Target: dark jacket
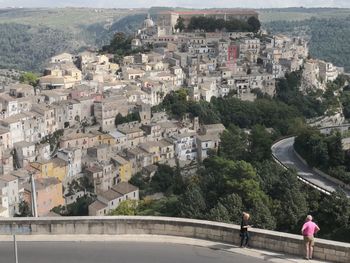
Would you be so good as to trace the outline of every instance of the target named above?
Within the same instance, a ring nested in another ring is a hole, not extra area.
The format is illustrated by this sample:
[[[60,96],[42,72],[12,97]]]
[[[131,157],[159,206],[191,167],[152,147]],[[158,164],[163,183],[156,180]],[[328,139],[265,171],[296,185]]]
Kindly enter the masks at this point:
[[[248,226],[249,226],[249,220],[244,220],[242,217],[241,226],[241,230],[240,228],[241,233],[247,232],[248,230],[249,229],[245,227]]]

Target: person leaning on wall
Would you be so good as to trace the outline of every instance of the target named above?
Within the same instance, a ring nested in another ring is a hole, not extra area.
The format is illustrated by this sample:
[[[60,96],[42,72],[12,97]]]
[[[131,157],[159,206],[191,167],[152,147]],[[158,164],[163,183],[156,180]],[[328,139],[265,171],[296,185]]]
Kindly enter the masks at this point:
[[[314,235],[318,232],[320,231],[320,229],[317,224],[312,221],[313,219],[314,218],[310,215],[309,214],[306,218],[305,222],[301,230],[301,232],[303,236],[305,247],[305,252],[306,256],[305,257],[307,260],[312,259],[313,255],[313,249],[315,241]]]

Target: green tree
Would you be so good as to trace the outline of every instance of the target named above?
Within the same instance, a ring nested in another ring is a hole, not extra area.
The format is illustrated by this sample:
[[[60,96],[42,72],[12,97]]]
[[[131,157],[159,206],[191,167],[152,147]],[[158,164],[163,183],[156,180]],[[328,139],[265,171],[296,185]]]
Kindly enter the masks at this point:
[[[118,125],[130,122],[134,122],[135,121],[140,122],[141,120],[138,112],[132,112],[125,116],[122,116],[121,113],[118,113],[115,118],[115,126],[119,126]]]
[[[260,200],[256,200],[250,204],[247,211],[249,211],[251,215],[251,219],[254,226],[258,228],[271,229],[275,229],[276,225],[276,220],[272,214],[269,208],[268,203],[263,202],[265,201],[258,199]]]
[[[320,235],[326,238],[333,238],[335,237],[339,240],[348,242],[350,237],[345,235],[350,231],[350,201],[343,192],[336,192],[331,195],[324,198],[320,204],[319,209],[315,216],[315,220],[319,223],[321,230]]]
[[[174,184],[175,173],[173,168],[167,165],[160,164],[159,166],[158,164],[158,169],[152,178],[150,185],[153,191],[153,192],[157,192],[170,193],[168,192],[173,190],[170,188],[172,188]]]
[[[221,135],[220,154],[223,157],[227,159],[234,160],[245,160],[247,157],[248,139],[246,134],[240,129],[236,126],[234,125],[230,125],[228,129],[224,131]]]
[[[221,203],[226,209],[229,215],[229,221],[233,223],[239,224],[241,220],[242,215],[242,211],[246,210],[245,209],[243,206],[242,200],[241,197],[236,194],[233,193],[219,199],[219,203]]]
[[[175,26],[175,29],[180,31],[181,32],[186,28],[184,22],[184,18],[180,16],[179,17],[177,20],[177,22]]]
[[[248,24],[250,27],[252,32],[256,33],[260,30],[261,26],[261,24],[259,20],[258,18],[257,20],[257,18],[253,16],[248,19]]]
[[[329,165],[333,167],[341,165],[345,164],[344,163],[345,156],[344,154],[342,142],[342,137],[340,133],[338,131],[337,133],[328,137],[327,136],[326,142],[327,140],[327,145],[329,157]]]
[[[29,84],[30,85],[34,87],[38,86],[39,79],[37,75],[35,73],[29,72],[25,72],[27,73],[23,73],[20,77],[20,79],[19,79],[21,83]]]
[[[297,152],[307,161],[310,166],[316,167],[327,168],[329,164],[329,159],[328,146],[324,137],[318,130],[312,129],[302,131],[299,136],[295,138],[295,143],[294,145]]]
[[[15,214],[15,217],[31,217],[32,215],[31,209],[28,202],[27,202],[23,200],[19,203],[18,211],[19,212]]]
[[[113,37],[109,45],[106,45],[102,47],[102,52],[107,52],[113,54],[114,54],[114,58],[115,62],[120,63],[122,60],[124,56],[129,55],[136,52],[134,51],[136,50],[132,50],[131,44],[132,40],[132,37],[126,35],[125,33],[121,32],[117,32]]]
[[[68,205],[65,210],[61,211],[61,215],[62,214],[66,216],[88,216],[88,208],[90,204],[94,201],[94,199],[86,195],[83,196],[78,198],[77,198],[76,202],[73,203]]]
[[[124,200],[126,201],[122,201],[118,206],[118,207],[110,212],[110,215],[129,215],[129,216],[137,214],[138,202],[137,200]]]
[[[249,152],[250,160],[255,161],[261,161],[272,158],[271,157],[271,146],[273,141],[272,138],[271,134],[267,131],[265,127],[261,125],[257,125],[252,128],[251,134],[249,139],[250,143],[250,147]]]
[[[207,124],[213,124],[220,123],[220,117],[213,104],[209,103],[205,101],[193,102],[195,101],[189,101],[188,104],[188,111],[191,115],[193,117],[199,117],[199,119],[200,123]]]
[[[225,206],[220,202],[216,205],[216,206],[209,211],[209,213],[208,218],[213,221],[216,221],[229,223],[231,222],[229,213]]]
[[[148,181],[147,183],[145,179],[142,174],[142,173],[139,172],[132,176],[130,180],[129,179],[129,183],[133,185],[138,187],[140,191],[145,190],[148,186]]]
[[[201,190],[197,185],[190,185],[187,189],[185,193],[181,196],[179,202],[180,208],[180,216],[187,218],[190,218],[203,219],[207,209],[206,203]]]

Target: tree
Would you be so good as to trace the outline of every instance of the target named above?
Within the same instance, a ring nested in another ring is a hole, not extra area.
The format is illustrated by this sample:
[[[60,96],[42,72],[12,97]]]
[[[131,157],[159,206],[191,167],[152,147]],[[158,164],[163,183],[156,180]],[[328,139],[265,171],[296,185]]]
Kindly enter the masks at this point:
[[[185,193],[181,196],[179,202],[180,208],[180,216],[184,217],[189,218],[203,219],[207,208],[206,203],[201,190],[197,185],[190,185],[187,189]]]
[[[308,211],[308,208],[306,200],[306,196],[303,194],[300,183],[297,178],[296,174],[289,171],[280,171],[278,175],[279,178],[273,186],[273,190],[271,192],[271,197],[274,201],[274,209],[273,209],[277,223],[277,230],[281,231],[285,231],[292,230],[298,233],[300,225],[299,224],[301,220],[303,220]]]
[[[210,220],[215,221],[230,223],[230,216],[228,211],[224,205],[220,202],[215,207],[210,210],[208,217]]]
[[[133,185],[138,187],[140,191],[145,190],[147,187],[147,183],[143,177],[142,173],[139,172],[132,176],[130,180],[129,179],[129,183]]]
[[[230,125],[228,129],[224,131],[221,135],[220,154],[223,157],[227,159],[234,160],[244,160],[247,158],[247,154],[248,140],[247,135],[240,129],[236,126],[234,125]]]
[[[132,37],[126,35],[125,33],[121,32],[117,32],[113,37],[109,45],[106,45],[102,47],[102,52],[107,52],[113,54],[114,54],[114,59],[117,63],[121,62],[124,56],[129,55],[136,52],[134,51],[136,50],[132,50],[131,41],[132,43]]]
[[[249,139],[250,141],[250,147],[249,151],[250,155],[250,160],[255,161],[260,161],[268,159],[272,158],[271,157],[271,146],[273,141],[272,140],[271,136],[267,131],[265,127],[260,125],[257,125],[252,128],[251,134]]]
[[[251,26],[248,22],[236,19],[231,19],[226,21],[223,19],[216,19],[212,17],[192,17],[187,28],[189,30],[203,30],[207,32],[213,32],[217,30],[222,30],[226,29],[228,31],[239,31],[246,32],[251,31],[257,27],[259,25],[255,22],[257,21],[252,21],[252,25]],[[259,26],[259,28],[256,32],[261,28]]]
[[[209,103],[205,101],[193,102],[195,101],[189,101],[188,104],[188,111],[191,115],[193,117],[199,117],[199,121],[204,124],[211,124],[220,123],[220,117],[218,113],[213,104]]]
[[[256,33],[260,30],[261,26],[260,20],[253,16],[248,19],[248,25],[249,25],[252,32]]]
[[[181,32],[186,28],[184,22],[184,18],[180,16],[179,17],[177,20],[177,22],[175,26],[175,29],[180,31]]]
[[[345,157],[342,144],[342,137],[340,133],[338,132],[335,134],[330,136],[326,139],[327,143],[329,158],[329,165],[333,167],[337,166],[345,164],[344,163],[344,159]]]
[[[123,123],[124,123],[124,117],[120,114],[122,113],[118,113],[115,118],[115,126],[117,126]]]
[[[158,164],[158,169],[152,178],[150,185],[154,193],[155,192],[161,192],[166,193],[171,190],[171,189],[174,184],[174,169],[171,167],[167,165],[160,164],[159,166]]]
[[[32,215],[32,213],[29,205],[27,201],[22,200],[19,204],[18,213],[15,214],[15,217],[31,217]]]
[[[219,203],[221,203],[226,209],[228,213],[230,222],[238,224],[241,221],[242,213],[245,209],[244,209],[241,197],[236,194],[233,193],[219,199]]]
[[[269,208],[267,203],[266,203],[262,200],[255,200],[255,202],[252,202],[248,208],[247,212],[248,211],[250,212],[252,221],[254,226],[258,228],[271,229],[275,229],[276,227],[276,221],[271,212]]]
[[[29,84],[30,85],[34,87],[38,86],[38,82],[39,82],[38,76],[34,73],[30,72],[25,72],[27,73],[23,73],[20,77],[20,79],[19,79],[21,83]]]
[[[244,161],[234,161],[225,159],[221,157],[213,157],[203,161],[205,168],[202,172],[200,180],[201,182],[201,187],[204,193],[206,193],[206,198],[209,206],[214,206],[220,198],[222,198],[233,193],[239,195],[242,199],[244,207],[249,207],[249,205],[257,200],[262,200],[266,203],[269,203],[268,197],[263,192],[260,187],[258,177],[255,170],[251,164]]]
[[[315,216],[322,230],[323,231],[319,233],[325,236],[323,237],[330,238],[335,232],[339,240],[349,241],[349,237],[344,234],[345,231],[337,231],[338,229],[345,230],[350,228],[350,201],[343,192],[335,192],[330,196],[326,196],[321,202],[319,210]]]
[[[138,202],[137,200],[124,200],[126,201],[122,201],[118,206],[118,207],[110,212],[110,215],[129,215],[129,216],[137,214]]]
[[[118,125],[130,122],[134,122],[135,121],[139,122],[141,121],[140,116],[138,112],[132,112],[130,113],[124,117],[120,114],[122,113],[118,113],[115,118],[115,126],[117,127]]]
[[[329,159],[328,146],[324,136],[318,130],[314,129],[308,129],[301,132],[299,136],[295,138],[295,150],[313,167],[328,168],[329,163]]]
[[[78,198],[77,198],[76,202],[73,203],[68,205],[65,210],[60,213],[67,216],[87,216],[88,214],[88,208],[90,204],[94,201],[94,199],[86,195],[83,196]]]

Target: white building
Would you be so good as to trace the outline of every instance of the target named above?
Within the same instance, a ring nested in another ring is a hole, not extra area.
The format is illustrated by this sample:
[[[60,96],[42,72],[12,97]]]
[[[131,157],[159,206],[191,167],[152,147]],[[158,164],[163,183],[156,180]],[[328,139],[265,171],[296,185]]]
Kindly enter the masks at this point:
[[[75,176],[82,172],[82,150],[77,148],[70,148],[68,149],[62,149],[57,152],[57,157],[61,159],[66,161],[68,164],[68,176],[71,177]]]
[[[176,157],[180,160],[195,160],[197,157],[197,150],[196,133],[194,132],[190,132],[186,133],[178,134],[172,136],[170,139],[172,140],[175,146],[175,153]]]
[[[102,192],[97,195],[97,200],[89,206],[89,216],[99,216],[108,215],[110,212],[118,207],[120,203],[126,200],[139,200],[139,191],[138,187],[132,185],[126,182],[122,182],[112,187],[108,191]]]
[[[1,201],[0,206],[0,217],[13,217],[17,211],[19,202],[20,202],[19,197],[18,178],[11,175],[4,175],[0,177],[0,189],[1,193],[0,200]]]
[[[331,82],[336,80],[339,74],[337,67],[335,66],[331,63],[323,61],[318,61],[320,78],[324,81],[327,82]]]

